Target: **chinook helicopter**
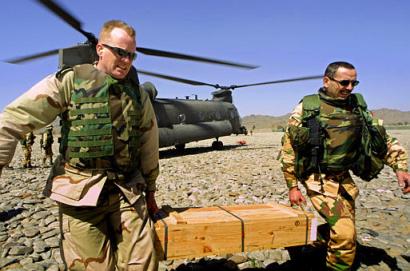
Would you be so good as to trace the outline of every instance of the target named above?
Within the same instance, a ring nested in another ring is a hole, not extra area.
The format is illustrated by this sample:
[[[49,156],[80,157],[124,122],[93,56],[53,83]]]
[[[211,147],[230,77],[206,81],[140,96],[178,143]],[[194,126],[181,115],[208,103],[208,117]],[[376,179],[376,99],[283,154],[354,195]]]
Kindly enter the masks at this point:
[[[212,100],[189,99],[189,95],[184,99],[178,99],[158,98],[155,90],[148,91],[156,114],[159,130],[159,147],[175,146],[179,150],[183,150],[186,144],[190,142],[216,138],[212,145],[213,149],[223,149],[223,143],[218,138],[234,134],[247,134],[246,128],[241,125],[239,113],[232,100],[232,91],[237,88],[314,79],[322,78],[322,76],[311,76],[241,85],[222,86],[183,78],[136,69],[138,82],[138,73],[159,78],[197,86],[207,86],[217,88],[212,94]],[[6,62],[16,64],[58,54],[59,58],[59,68],[94,62],[98,59],[95,49],[98,40],[93,34],[82,29],[82,23],[64,9],[57,2],[50,0],[36,0],[41,4],[86,37],[87,41],[72,47],[52,50],[45,52],[6,60]],[[257,66],[178,53],[141,47],[137,47],[136,51],[145,55],[149,55],[215,64],[246,69],[253,69]]]

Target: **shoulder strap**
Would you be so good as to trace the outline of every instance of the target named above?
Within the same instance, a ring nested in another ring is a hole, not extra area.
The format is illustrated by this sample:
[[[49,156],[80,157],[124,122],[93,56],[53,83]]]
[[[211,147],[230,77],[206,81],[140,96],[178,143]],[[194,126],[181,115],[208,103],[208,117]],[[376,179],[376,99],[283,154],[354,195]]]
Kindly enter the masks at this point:
[[[318,94],[314,94],[310,95],[304,96],[302,101],[303,103],[303,113],[302,118],[305,119],[319,115],[320,111],[320,99]]]
[[[360,93],[355,93],[353,94],[356,99],[356,103],[361,109],[366,110],[367,110],[367,105],[363,97]]]

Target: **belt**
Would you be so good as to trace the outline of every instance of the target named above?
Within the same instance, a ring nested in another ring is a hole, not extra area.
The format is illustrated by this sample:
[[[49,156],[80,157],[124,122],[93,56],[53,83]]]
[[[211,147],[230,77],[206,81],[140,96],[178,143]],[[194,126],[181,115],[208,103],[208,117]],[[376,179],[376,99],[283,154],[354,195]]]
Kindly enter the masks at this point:
[[[119,173],[114,171],[106,171],[105,173],[107,177],[107,180],[119,180],[121,181],[125,179],[125,175],[123,173]]]
[[[343,171],[341,172],[330,172],[326,173],[326,174],[325,178],[334,180],[335,181],[340,183],[349,176],[349,172],[347,171]]]
[[[79,174],[83,174],[91,176],[94,176],[100,174],[107,176],[107,180],[117,180],[121,181],[125,179],[126,179],[126,175],[124,173],[116,171],[111,168],[103,169],[82,169],[74,167],[66,163],[65,168],[71,171],[77,172]]]

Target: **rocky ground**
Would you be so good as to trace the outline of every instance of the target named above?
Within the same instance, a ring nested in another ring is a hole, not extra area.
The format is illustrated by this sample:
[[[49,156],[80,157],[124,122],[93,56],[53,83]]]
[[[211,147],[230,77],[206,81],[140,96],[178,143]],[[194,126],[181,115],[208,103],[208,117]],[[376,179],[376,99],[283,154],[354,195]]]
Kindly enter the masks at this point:
[[[280,146],[281,133],[261,132],[248,136],[234,136],[223,138],[225,146],[222,151],[214,151],[210,148],[211,140],[188,144],[183,156],[171,148],[161,151],[161,174],[158,180],[157,202],[161,205],[168,205],[175,207],[245,204],[272,202],[287,204],[287,191],[280,168],[280,164],[276,159]],[[33,163],[36,167],[30,170],[21,168],[21,151],[19,147],[13,161],[10,165],[14,169],[4,169],[0,181],[0,270],[63,270],[59,248],[58,210],[55,204],[41,194],[49,168],[42,168],[38,142],[34,147]],[[410,195],[402,195],[391,169],[385,168],[377,179],[369,183],[357,180],[362,193],[357,201],[357,224],[359,245],[355,270],[410,270],[410,212],[408,206]],[[278,249],[212,257],[161,262],[160,270],[318,270],[318,264],[321,251],[310,247],[303,248],[301,259],[290,259],[288,250]],[[409,151],[410,147],[410,131],[391,131]],[[241,145],[239,141],[245,141],[246,145]]]

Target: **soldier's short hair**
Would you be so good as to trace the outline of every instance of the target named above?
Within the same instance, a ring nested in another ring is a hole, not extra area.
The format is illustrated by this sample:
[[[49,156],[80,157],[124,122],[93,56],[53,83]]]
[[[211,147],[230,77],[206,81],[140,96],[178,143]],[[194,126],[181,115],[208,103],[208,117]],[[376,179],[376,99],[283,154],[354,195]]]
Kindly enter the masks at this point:
[[[336,62],[330,63],[327,67],[325,71],[324,76],[331,77],[329,78],[334,78],[335,75],[339,67],[342,67],[348,69],[355,69],[355,67],[350,63],[342,61],[338,61]]]
[[[123,21],[119,20],[112,20],[105,22],[100,32],[99,36],[99,40],[106,40],[110,38],[110,34],[113,29],[115,28],[119,28],[123,30],[129,35],[133,38],[135,39],[136,33],[135,29],[131,26]]]

